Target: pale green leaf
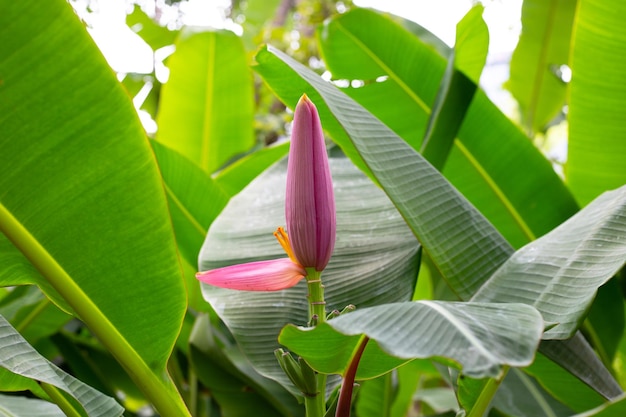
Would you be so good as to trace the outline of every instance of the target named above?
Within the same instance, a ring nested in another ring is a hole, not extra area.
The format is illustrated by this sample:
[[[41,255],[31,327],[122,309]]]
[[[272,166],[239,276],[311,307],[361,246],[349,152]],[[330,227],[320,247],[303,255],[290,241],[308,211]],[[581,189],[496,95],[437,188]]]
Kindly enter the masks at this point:
[[[486,62],[489,44],[489,34],[487,26],[482,16],[484,8],[481,3],[471,9],[457,25],[456,31],[455,54],[455,66],[462,71],[477,85]]]
[[[568,117],[569,129],[568,152],[566,170],[566,180],[580,204],[586,204],[604,191],[626,185],[626,165],[623,160],[626,153],[626,126],[624,115],[626,104],[626,83],[623,70],[626,66],[626,26],[623,21],[623,17],[626,13],[626,2],[619,0],[580,0],[575,25],[572,56],[572,77]]]
[[[518,102],[526,131],[532,136],[534,132],[543,130],[550,121],[555,117],[565,104],[567,88],[566,83],[559,78],[561,66],[569,65],[570,45],[575,12],[578,0],[524,0],[522,8],[522,31],[520,39],[511,59],[510,76],[506,86]]]
[[[208,173],[213,173],[233,158],[249,150],[255,143],[253,132],[253,100],[252,77],[247,65],[246,56],[241,39],[229,31],[198,31],[186,27],[180,34],[176,44],[176,52],[168,59],[167,64],[170,70],[170,78],[162,89],[157,118],[158,127],[157,140],[180,153],[195,163]]]

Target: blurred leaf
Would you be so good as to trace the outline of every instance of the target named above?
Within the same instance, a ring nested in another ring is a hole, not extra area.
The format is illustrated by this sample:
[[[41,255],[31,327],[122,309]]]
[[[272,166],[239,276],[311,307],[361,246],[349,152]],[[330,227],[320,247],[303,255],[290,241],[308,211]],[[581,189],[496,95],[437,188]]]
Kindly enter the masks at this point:
[[[554,228],[577,210],[574,200],[547,160],[506,116],[490,102],[483,92],[478,91],[467,113],[447,162],[444,174],[497,228],[514,247],[518,247]],[[439,84],[445,69],[445,60],[430,47],[384,16],[370,10],[355,9],[327,22],[319,32],[320,47],[324,61],[334,78],[378,81],[367,83],[363,87],[342,89],[406,141],[414,149],[419,149]],[[286,103],[296,103],[287,87],[279,85],[284,79],[268,78],[261,72],[265,79]],[[354,159],[352,145],[322,119],[323,124],[347,155]]]
[[[509,415],[520,417],[534,417],[541,416],[564,417],[570,416],[572,412],[569,408],[558,402],[538,386],[536,381],[531,377],[516,369],[511,369],[502,382],[492,401],[490,406]],[[488,379],[473,379],[461,376],[458,380],[458,396],[461,406],[466,410],[471,410]]]
[[[253,132],[253,100],[252,77],[247,65],[246,56],[241,39],[229,31],[215,31],[195,32],[187,27],[179,36],[176,43],[176,51],[168,60],[167,64],[171,71],[169,80],[162,88],[159,110],[157,117],[158,130],[156,139],[191,160],[209,174],[215,172],[230,160],[240,154],[249,150],[255,143]]]
[[[626,396],[623,396],[596,408],[580,414],[575,414],[577,415],[571,417],[623,417],[626,413]]]
[[[454,391],[450,388],[423,388],[418,390],[415,394],[414,399],[423,403],[427,404],[430,409],[439,414],[451,411],[455,413],[455,416],[459,408]]]
[[[455,56],[455,64],[474,84],[478,84],[481,74],[486,62],[489,43],[489,35],[488,28],[482,16],[484,9],[482,3],[474,6],[470,10],[457,25],[456,31]]]
[[[575,196],[581,205],[586,204],[604,191],[619,187],[626,183],[626,165],[623,160],[626,153],[626,127],[623,110],[626,106],[626,82],[622,71],[626,64],[626,29],[622,17],[626,12],[626,2],[619,0],[581,0],[578,8],[574,31],[572,58],[572,76],[568,116],[569,126],[568,152],[566,170],[566,179]]]
[[[61,389],[74,397],[81,405],[90,417],[98,417],[121,416],[124,410],[113,398],[107,397],[63,371],[37,353],[1,315],[0,318],[0,366],[16,374],[38,381],[47,383]]]
[[[388,373],[377,378],[361,382],[356,402],[354,406],[356,413],[359,417],[386,417],[390,416],[391,407],[393,399],[393,391],[392,374]]]
[[[126,15],[126,23],[128,27],[136,33],[151,47],[153,51],[168,45],[173,45],[179,31],[170,30],[158,24],[151,18],[144,13],[139,5],[135,4],[132,13]]]
[[[566,98],[567,84],[558,77],[557,73],[562,65],[569,65],[570,45],[575,11],[579,0],[524,0],[522,7],[522,31],[519,41],[511,59],[510,70],[510,78],[506,84],[507,89],[511,92],[519,104],[524,125],[528,134],[532,137],[535,131],[542,131],[564,106]]]
[[[214,178],[216,183],[231,197],[238,193],[262,172],[287,154],[289,150],[289,141],[276,145],[260,149],[238,160],[216,174]]]
[[[603,403],[605,399],[591,388],[583,383],[570,373],[550,360],[543,354],[538,354],[530,367],[524,369],[525,374],[535,377],[540,377],[536,380],[541,386],[536,388],[536,392],[543,388],[552,396],[575,411],[583,411],[599,405]],[[510,389],[507,395],[511,398],[515,395],[516,389]],[[516,379],[524,380],[516,371]],[[508,385],[508,379],[504,381],[504,385]],[[594,364],[591,360],[589,364]],[[534,416],[531,412],[530,416]],[[603,382],[608,384],[608,381]]]
[[[172,407],[181,413],[182,402],[163,376],[167,359],[178,333],[186,305],[178,258],[159,172],[149,145],[131,102],[69,4],[62,0],[44,3],[31,1],[8,3],[0,17],[0,58],[0,191],[0,258],[4,265],[0,272],[0,285],[37,284],[59,305],[75,313],[120,361],[143,388],[150,392],[157,407]]]
[[[343,373],[351,358],[347,353],[354,352],[354,338],[343,337],[343,343],[328,344],[328,338],[335,339],[331,333],[338,332],[347,336],[367,335],[371,341],[376,341],[382,350],[388,354],[401,359],[430,358],[437,360],[444,359],[446,364],[460,366],[466,375],[480,377],[495,377],[499,375],[503,364],[517,367],[529,365],[533,360],[543,329],[543,321],[535,309],[522,304],[493,304],[429,301],[397,303],[361,309],[341,316],[312,328],[305,328],[288,325],[280,333],[279,342],[305,359],[315,370],[326,373]],[[359,367],[367,367],[370,362],[380,367],[382,351],[369,348],[369,343],[361,359]],[[332,345],[335,349],[324,349]]]
[[[611,278],[626,263],[626,185],[620,189],[603,194],[567,221],[549,233],[519,250],[509,258],[473,296],[471,300],[479,302],[518,302],[534,306],[540,311],[547,324],[557,323],[543,334],[543,339],[565,339],[571,337],[581,324],[599,287]]]
[[[323,276],[328,311],[341,310],[348,304],[355,304],[358,308],[385,303],[409,300],[413,292],[418,269],[418,244],[399,214],[381,190],[359,171],[345,158],[330,158],[337,209],[337,238],[333,256]],[[286,180],[286,161],[283,160],[259,176],[243,191],[231,199],[228,205],[212,225],[200,255],[201,270],[212,269],[226,265],[285,256],[272,234],[276,227],[284,225],[284,208]],[[292,386],[278,365],[273,352],[278,347],[277,336],[283,326],[289,322],[303,324],[307,321],[306,282],[284,291],[266,293],[227,290],[202,284],[203,294],[230,329],[242,350],[259,373],[277,380],[288,387]]]
[[[415,402],[420,400],[415,397],[426,388],[425,382],[429,380],[436,380],[439,386],[439,379],[440,375],[431,361],[413,360],[401,366],[394,371],[398,377],[395,383],[395,392],[390,417],[405,417],[414,406]],[[454,399],[455,404],[457,399]]]
[[[4,395],[0,394],[0,408],[3,416],[18,417],[66,417],[66,414],[61,411],[55,404],[42,400],[29,398]]]

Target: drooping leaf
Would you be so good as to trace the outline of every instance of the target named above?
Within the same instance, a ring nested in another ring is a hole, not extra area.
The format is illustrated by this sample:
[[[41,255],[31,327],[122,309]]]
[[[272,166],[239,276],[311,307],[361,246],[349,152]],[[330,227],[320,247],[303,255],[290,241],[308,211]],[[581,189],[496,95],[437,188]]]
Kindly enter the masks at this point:
[[[574,30],[572,58],[572,76],[568,116],[569,130],[567,163],[565,171],[567,182],[580,204],[585,205],[604,191],[626,185],[626,164],[623,163],[626,152],[626,127],[623,110],[626,106],[626,84],[622,70],[626,65],[626,27],[623,23],[622,17],[626,11],[626,2],[618,0],[605,1],[593,0],[580,0]]]
[[[97,417],[122,416],[123,408],[112,398],[105,396],[84,383],[68,374],[38,354],[5,319],[0,315],[0,366],[13,373],[38,381],[44,382],[61,389],[72,396],[79,402],[90,417]]]
[[[413,292],[419,262],[417,242],[385,195],[346,158],[329,158],[334,183],[337,212],[337,239],[333,256],[323,275],[328,312],[353,304],[362,307],[392,302],[409,300]],[[272,234],[276,227],[284,225],[284,205],[286,181],[286,162],[282,161],[261,175],[231,201],[212,225],[200,255],[200,270],[206,270],[231,264],[286,256]],[[230,329],[242,350],[260,373],[290,386],[272,352],[279,347],[277,338],[281,328],[287,323],[306,324],[308,308],[306,297],[306,283],[302,283],[292,288],[278,292],[263,293],[226,290],[202,284],[203,294]]]
[[[157,140],[180,153],[195,163],[208,173],[213,173],[234,157],[249,150],[254,144],[253,127],[253,101],[252,78],[246,62],[246,56],[241,39],[230,31],[210,31],[198,32],[186,27],[181,33],[176,43],[176,51],[169,59],[167,64],[171,71],[169,81],[163,86],[157,118],[158,127]]]
[[[597,406],[606,401],[602,396],[587,385],[583,383],[566,370],[548,359],[546,355],[542,354],[538,354],[530,367],[524,369],[525,374],[532,376],[540,376],[536,380],[544,390],[561,403],[566,405],[571,409],[578,412],[586,410]],[[512,374],[519,380],[523,379],[518,370],[512,370]],[[507,396],[512,397],[516,390],[512,388]],[[597,382],[608,385],[612,382],[607,380],[608,381]],[[543,341],[544,347],[546,343],[555,343],[555,341]],[[594,365],[593,358],[589,355],[591,365]],[[504,385],[508,384],[508,380],[504,380]],[[582,348],[580,352],[585,352]]]
[[[571,39],[577,0],[524,0],[522,8],[522,30],[518,44],[511,59],[510,70],[510,78],[506,85],[519,104],[524,126],[531,137],[533,133],[545,129],[548,122],[552,120],[565,104],[567,84],[559,78],[558,73],[563,65],[569,65]]]
[[[150,391],[157,408],[174,408],[179,415],[186,413],[180,398],[163,374],[167,360],[179,331],[186,306],[184,288],[161,180],[154,157],[131,102],[69,4],[62,0],[44,3],[22,2],[6,4],[0,18],[0,71],[0,219],[0,256],[4,264],[0,274],[0,285],[37,284],[60,306],[76,314],[118,359],[146,392]]]
[[[305,328],[288,325],[282,331],[278,341],[307,360],[315,370],[326,373],[337,373],[336,367],[347,367],[350,357],[345,361],[345,352],[353,352],[347,346],[355,342],[353,338],[344,337],[346,346],[337,343],[329,345],[328,341],[329,333],[336,332],[348,336],[365,335],[377,343],[382,350],[366,348],[359,366],[367,368],[369,362],[379,367],[382,351],[397,358],[408,359],[420,358],[445,359],[446,364],[457,364],[466,375],[480,377],[495,377],[499,375],[502,365],[521,367],[529,365],[533,360],[543,329],[543,322],[540,315],[534,308],[519,304],[490,304],[431,301],[404,302],[359,309],[312,328]],[[335,346],[335,349],[327,349],[326,346]]]
[[[535,306],[541,313],[545,321],[557,325],[544,332],[543,339],[563,339],[571,337],[582,322],[598,288],[614,275],[626,263],[626,186],[617,190],[606,192],[556,229],[519,250],[504,263],[478,291],[471,300],[482,302],[518,302]]]
[[[602,363],[592,348],[581,333],[577,331],[571,339],[561,340],[543,340],[540,346],[540,352],[553,361],[557,363],[566,370],[579,378],[607,399],[612,399],[622,394],[623,390],[613,376]],[[544,367],[538,367],[532,373],[540,379],[543,385],[548,384],[543,380],[546,378],[551,379],[555,374]]]

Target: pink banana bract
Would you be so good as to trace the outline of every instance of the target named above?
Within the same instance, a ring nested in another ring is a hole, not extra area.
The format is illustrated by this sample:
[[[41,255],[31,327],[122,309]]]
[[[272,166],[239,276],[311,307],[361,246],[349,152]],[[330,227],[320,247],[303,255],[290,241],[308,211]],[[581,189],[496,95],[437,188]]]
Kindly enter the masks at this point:
[[[239,290],[258,291],[276,291],[295,286],[306,274],[306,268],[313,268],[317,271],[322,271],[328,263],[334,248],[336,232],[336,213],[332,181],[322,128],[317,109],[307,96],[303,94],[295,109],[288,165],[285,209],[287,233],[280,227],[274,234],[289,257],[279,259],[235,265],[198,273],[196,277],[201,281],[219,287]]]

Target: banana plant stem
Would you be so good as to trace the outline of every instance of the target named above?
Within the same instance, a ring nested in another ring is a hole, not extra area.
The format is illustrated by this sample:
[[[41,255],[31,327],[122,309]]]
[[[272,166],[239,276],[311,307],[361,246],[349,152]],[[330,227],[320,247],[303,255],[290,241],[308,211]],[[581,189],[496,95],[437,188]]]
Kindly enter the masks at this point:
[[[326,319],[326,314],[324,294],[324,289],[321,279],[321,272],[317,271],[313,268],[307,268],[307,277],[309,312],[309,323],[316,324],[323,323]],[[321,374],[317,374],[317,391],[315,396],[305,396],[306,417],[323,417],[325,413],[325,403],[326,383],[327,379],[326,375]]]

